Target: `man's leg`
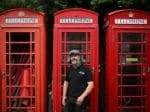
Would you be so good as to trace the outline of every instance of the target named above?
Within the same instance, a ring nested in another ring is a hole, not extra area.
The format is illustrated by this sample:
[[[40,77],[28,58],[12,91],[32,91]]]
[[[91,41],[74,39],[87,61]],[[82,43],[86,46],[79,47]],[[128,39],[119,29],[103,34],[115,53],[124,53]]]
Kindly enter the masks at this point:
[[[67,102],[64,108],[64,111],[62,112],[74,112],[74,105],[68,102]]]
[[[82,112],[82,110],[81,106],[77,106],[76,104],[75,108],[75,112]]]
[[[77,104],[75,107],[75,112],[86,112],[88,104],[88,100],[84,100],[82,104],[83,105],[78,106]]]
[[[86,109],[85,109],[80,106],[75,106],[75,112],[86,112]]]

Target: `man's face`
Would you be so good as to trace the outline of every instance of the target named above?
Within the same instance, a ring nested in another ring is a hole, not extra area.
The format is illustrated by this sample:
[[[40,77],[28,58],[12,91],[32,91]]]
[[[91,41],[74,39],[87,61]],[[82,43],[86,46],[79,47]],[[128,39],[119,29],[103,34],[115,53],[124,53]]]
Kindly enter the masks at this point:
[[[79,63],[80,61],[80,55],[76,54],[72,54],[70,57],[71,59],[71,63],[74,65]]]

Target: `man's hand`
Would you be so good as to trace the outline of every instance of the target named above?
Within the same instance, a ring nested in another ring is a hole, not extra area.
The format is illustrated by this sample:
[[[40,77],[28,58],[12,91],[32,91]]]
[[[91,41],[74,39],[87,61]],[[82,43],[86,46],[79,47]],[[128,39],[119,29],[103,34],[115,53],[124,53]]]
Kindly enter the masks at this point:
[[[66,101],[67,97],[63,97],[62,100],[62,105],[65,106],[66,105]]]
[[[89,83],[88,81],[88,85],[84,92],[77,98],[76,103],[76,104],[80,106],[82,103],[85,97],[89,95],[89,94],[92,90],[94,86],[94,85],[93,81],[90,81]]]
[[[64,81],[63,90],[62,103],[63,107],[64,106],[66,105],[66,101],[67,97],[66,98],[67,94],[68,86],[68,81]]]
[[[76,101],[76,105],[79,105],[79,107],[82,103],[84,99],[84,97],[80,96],[79,96]]]

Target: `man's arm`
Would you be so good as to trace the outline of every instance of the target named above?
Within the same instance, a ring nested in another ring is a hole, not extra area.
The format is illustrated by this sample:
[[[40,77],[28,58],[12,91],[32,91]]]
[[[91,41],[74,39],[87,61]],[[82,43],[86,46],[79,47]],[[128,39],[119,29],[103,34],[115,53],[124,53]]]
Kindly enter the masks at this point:
[[[76,103],[77,105],[81,105],[85,97],[89,95],[90,92],[91,94],[92,89],[94,88],[94,84],[93,81],[91,81],[87,82],[88,85],[84,92],[78,97]]]
[[[67,97],[68,84],[68,81],[64,81],[63,88],[63,94],[62,99],[62,103],[65,107],[66,104],[65,101]]]

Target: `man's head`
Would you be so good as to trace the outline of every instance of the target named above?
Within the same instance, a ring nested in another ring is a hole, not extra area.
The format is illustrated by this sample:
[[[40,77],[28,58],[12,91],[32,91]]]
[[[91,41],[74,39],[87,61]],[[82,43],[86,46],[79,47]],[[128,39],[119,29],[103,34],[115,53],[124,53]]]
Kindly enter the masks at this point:
[[[79,55],[81,55],[79,50],[75,49],[74,49],[70,51],[69,54],[71,62],[71,64],[76,65],[77,65],[81,63],[80,58],[81,60],[81,56]]]

